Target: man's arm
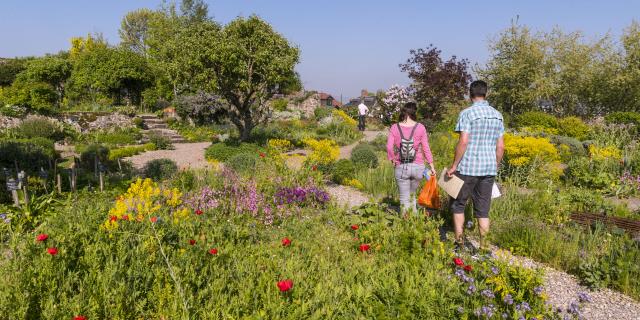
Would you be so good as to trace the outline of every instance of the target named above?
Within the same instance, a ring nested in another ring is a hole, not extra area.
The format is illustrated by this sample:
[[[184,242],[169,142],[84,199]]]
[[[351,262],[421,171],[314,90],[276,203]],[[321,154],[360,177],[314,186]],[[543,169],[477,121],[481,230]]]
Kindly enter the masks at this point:
[[[502,136],[500,136],[497,141],[496,148],[496,155],[497,171],[500,167],[501,163],[504,153],[504,137]]]
[[[457,167],[462,159],[463,156],[466,151],[469,140],[469,133],[467,132],[460,132],[460,137],[457,146],[456,145],[455,156],[454,161],[447,173],[450,178],[457,169]]]

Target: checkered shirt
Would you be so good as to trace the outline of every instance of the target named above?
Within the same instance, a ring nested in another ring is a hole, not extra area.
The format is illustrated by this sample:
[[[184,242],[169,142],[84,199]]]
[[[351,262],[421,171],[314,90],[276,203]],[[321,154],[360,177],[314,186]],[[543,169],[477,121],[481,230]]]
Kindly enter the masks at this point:
[[[504,133],[503,117],[498,111],[489,105],[487,101],[474,102],[472,106],[463,110],[460,114],[455,129],[456,132],[469,132],[469,142],[466,150],[457,168],[459,173],[470,176],[494,176],[497,174],[496,151],[496,145],[497,141]]]

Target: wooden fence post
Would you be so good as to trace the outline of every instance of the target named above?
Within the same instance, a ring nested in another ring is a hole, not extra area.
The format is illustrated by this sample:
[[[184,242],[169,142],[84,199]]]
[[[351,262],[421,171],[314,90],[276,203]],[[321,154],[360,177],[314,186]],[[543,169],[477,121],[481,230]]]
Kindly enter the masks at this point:
[[[62,193],[61,188],[61,176],[59,173],[56,176],[57,188],[58,193]]]

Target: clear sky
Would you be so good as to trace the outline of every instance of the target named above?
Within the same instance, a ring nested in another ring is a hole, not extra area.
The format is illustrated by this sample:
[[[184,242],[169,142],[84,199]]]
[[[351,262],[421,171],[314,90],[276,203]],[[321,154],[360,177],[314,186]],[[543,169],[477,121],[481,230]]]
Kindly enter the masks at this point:
[[[488,59],[487,41],[509,26],[512,19],[519,15],[519,21],[537,30],[548,30],[557,25],[567,31],[582,30],[589,39],[608,33],[616,37],[633,19],[640,20],[640,1],[630,0],[554,0],[523,1],[509,0],[446,1],[408,0],[367,1],[353,0],[208,0],[210,14],[218,21],[225,23],[240,15],[257,14],[266,20],[301,49],[301,64],[297,67],[306,88],[330,92],[337,98],[343,95],[344,99],[358,95],[362,87],[373,91],[380,88],[387,88],[394,83],[405,84],[409,82],[405,74],[400,72],[398,65],[406,60],[410,49],[424,47],[432,43],[443,51],[445,56],[455,55],[468,59],[473,63],[483,64]],[[102,33],[113,45],[119,41],[118,30],[122,16],[127,12],[140,7],[157,8],[162,0],[57,0],[1,0],[0,5],[0,57],[40,55],[69,48],[69,38],[95,32]]]

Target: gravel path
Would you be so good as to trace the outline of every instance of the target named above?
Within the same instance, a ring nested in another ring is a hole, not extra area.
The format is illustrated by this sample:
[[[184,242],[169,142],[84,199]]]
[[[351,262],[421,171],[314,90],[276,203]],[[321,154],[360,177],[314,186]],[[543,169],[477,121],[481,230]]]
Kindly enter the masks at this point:
[[[510,263],[533,269],[541,269],[544,273],[544,292],[548,295],[547,303],[557,310],[562,312],[563,316],[568,314],[568,309],[572,303],[580,303],[580,319],[591,320],[610,320],[608,319],[640,320],[640,303],[621,293],[608,289],[601,289],[596,291],[592,291],[587,287],[580,285],[579,280],[574,276],[552,268],[526,257],[514,256],[510,252],[491,245],[490,248],[494,256],[507,261]],[[584,292],[590,300],[581,302],[580,297]],[[476,248],[478,245],[477,241],[471,240]]]
[[[351,187],[329,183],[328,183],[326,187],[327,191],[330,195],[332,199],[336,201],[340,206],[345,206],[350,209],[361,205],[369,201],[369,197],[364,193],[358,190]]]
[[[167,158],[175,161],[180,169],[195,168],[203,168],[209,166],[204,156],[204,150],[212,143],[208,142],[204,142],[200,143],[178,143],[174,144],[175,150],[159,150],[146,152],[132,157],[124,158],[126,160],[131,161],[134,167],[140,169],[148,162],[155,159]]]

